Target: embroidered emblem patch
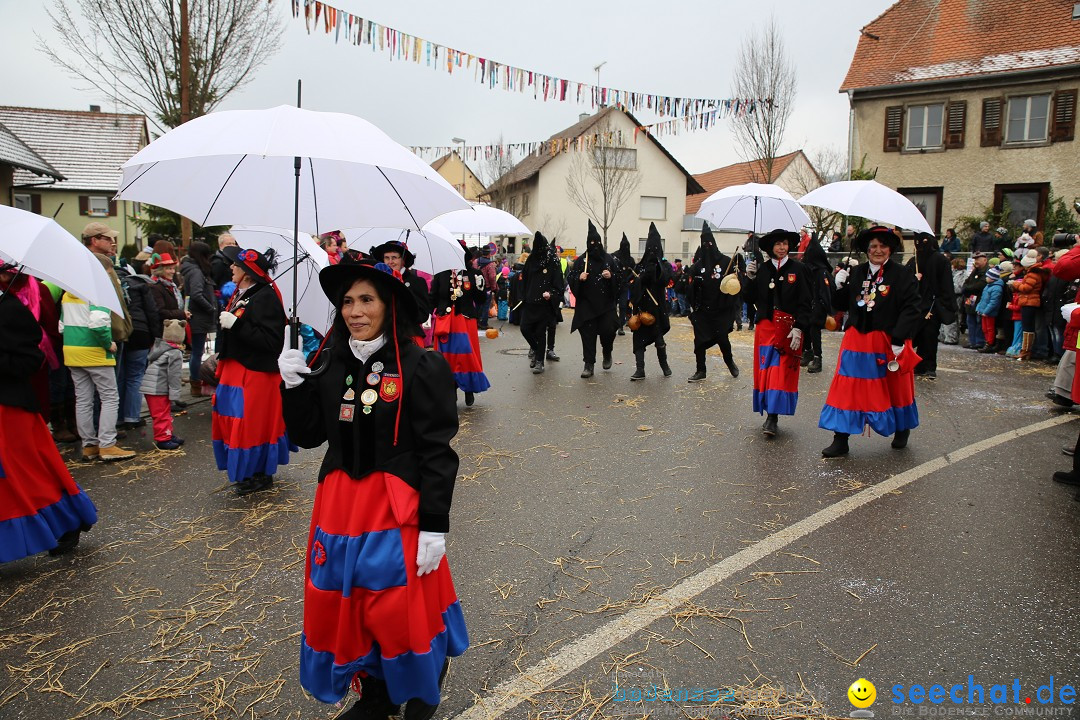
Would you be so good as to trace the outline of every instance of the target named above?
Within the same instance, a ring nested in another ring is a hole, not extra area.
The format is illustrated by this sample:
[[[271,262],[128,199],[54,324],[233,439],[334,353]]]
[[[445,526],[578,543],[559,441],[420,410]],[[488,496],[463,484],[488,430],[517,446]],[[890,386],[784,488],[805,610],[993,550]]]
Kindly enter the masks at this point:
[[[387,377],[382,380],[379,392],[379,396],[383,401],[392,402],[396,400],[400,393],[400,384],[398,378],[391,378]]]
[[[793,283],[796,282],[796,274],[792,273],[789,273],[787,277],[789,283]]]
[[[324,546],[322,545],[320,541],[316,540],[313,545],[312,551],[313,561],[316,565],[323,565],[326,561],[326,554]]]
[[[878,285],[877,290],[885,298],[888,294],[891,286],[885,285]]]

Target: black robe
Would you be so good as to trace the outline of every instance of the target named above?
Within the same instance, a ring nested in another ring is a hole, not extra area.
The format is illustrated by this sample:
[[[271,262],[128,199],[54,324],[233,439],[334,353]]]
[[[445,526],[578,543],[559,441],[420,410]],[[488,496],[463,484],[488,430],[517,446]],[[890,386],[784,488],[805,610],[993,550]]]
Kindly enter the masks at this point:
[[[478,285],[477,278],[481,274],[469,265],[466,270],[444,271],[435,275],[432,280],[429,295],[429,305],[433,310],[434,314],[441,316],[447,314],[451,305],[458,314],[475,320],[478,316],[478,303],[482,305],[487,295]],[[458,279],[458,285],[463,291],[461,297],[452,303],[450,298],[452,288],[451,277],[453,273]]]
[[[42,335],[41,327],[28,308],[12,293],[2,293],[0,297],[0,404],[11,407],[16,407],[32,412],[39,412],[39,403],[30,379],[42,366],[45,358],[39,346]]]
[[[569,287],[575,298],[575,310],[570,332],[577,330],[584,324],[605,316],[614,313],[618,297],[619,279],[619,265],[611,255],[602,251],[594,255],[588,251],[576,259],[568,274]],[[588,279],[583,283],[579,276],[586,271],[586,264],[588,269]],[[611,277],[605,280],[601,275],[604,270],[609,271]]]
[[[559,308],[565,287],[565,281],[558,261],[534,256],[530,256],[516,280],[519,285],[519,298],[522,302],[521,325],[543,322],[554,323],[560,319]],[[543,297],[543,292],[548,292],[550,296],[546,301]]]
[[[862,292],[862,282],[869,277],[870,263],[864,263],[851,270],[847,280],[842,287],[833,290],[833,303],[836,308],[847,310],[846,327],[853,327],[863,333],[879,330],[889,333],[893,345],[902,345],[905,340],[912,339],[918,331],[922,321],[918,286],[912,272],[890,259],[882,268],[881,291],[877,292],[872,310],[866,305],[859,307],[858,301]]]
[[[811,325],[811,277],[805,266],[789,256],[779,271],[771,258],[759,264],[759,269],[755,278],[743,277],[742,293],[746,301],[754,305],[756,322],[772,319],[774,309],[778,309],[793,316],[795,327],[805,332]]]
[[[741,308],[741,298],[737,295],[729,295],[721,292],[720,288],[724,275],[736,273],[737,267],[733,260],[721,252],[715,250],[703,258],[700,253],[695,253],[695,260],[689,269],[689,278],[688,301],[692,312],[690,318],[696,341],[708,341],[720,334],[728,334]]]
[[[923,319],[929,314],[930,318],[942,324],[949,324],[956,320],[956,301],[951,266],[948,260],[934,248],[923,251],[917,251],[916,257],[911,259],[907,263],[907,267],[914,275],[918,258],[918,271],[923,277],[917,282],[920,298],[919,310]]]
[[[248,288],[230,306],[230,311],[238,318],[230,329],[221,328],[218,333],[218,345],[219,359],[234,359],[249,370],[264,372],[278,372],[277,359],[284,347],[287,318],[281,302],[270,284],[259,283]]]

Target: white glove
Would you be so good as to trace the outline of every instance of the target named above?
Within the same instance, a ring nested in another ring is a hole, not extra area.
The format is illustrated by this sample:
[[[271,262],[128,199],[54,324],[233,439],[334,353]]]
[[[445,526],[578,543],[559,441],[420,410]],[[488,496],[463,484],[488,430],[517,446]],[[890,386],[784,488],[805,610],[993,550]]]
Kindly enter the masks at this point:
[[[792,350],[798,350],[801,344],[803,333],[799,328],[792,328],[787,337],[791,340],[790,346]]]
[[[425,531],[420,531],[418,539],[417,563],[418,569],[417,575],[421,576],[436,570],[445,554],[445,533]]]
[[[224,329],[231,329],[237,320],[237,316],[228,311],[222,311],[219,316],[219,324]]]
[[[1064,304],[1061,309],[1061,313],[1065,321],[1070,322],[1072,314],[1076,309],[1080,308],[1080,304],[1074,302]]]
[[[855,257],[848,257],[846,260],[847,265],[850,267],[856,267],[860,264],[858,259]]]
[[[846,282],[849,276],[849,270],[842,268],[835,274],[834,281],[835,285],[838,289],[843,286]]]
[[[286,388],[292,389],[300,385],[304,380],[303,375],[310,373],[310,369],[307,365],[306,359],[302,351],[290,348],[285,350],[279,355],[278,362],[279,371]]]
[[[430,314],[427,319],[422,323],[422,329],[426,330],[431,328],[431,321]]]
[[[752,278],[756,277],[758,267],[756,259],[751,261],[747,263],[745,272],[748,277]]]
[[[891,348],[894,354],[894,356],[899,356],[903,350],[903,346],[898,346],[892,345]]]

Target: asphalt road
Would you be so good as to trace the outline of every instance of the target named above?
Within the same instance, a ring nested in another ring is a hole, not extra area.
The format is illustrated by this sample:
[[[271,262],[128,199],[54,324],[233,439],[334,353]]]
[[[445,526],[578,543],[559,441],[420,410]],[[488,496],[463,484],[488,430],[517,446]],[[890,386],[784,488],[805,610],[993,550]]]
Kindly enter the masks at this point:
[[[1075,706],[1062,702],[1061,688],[1080,684],[1080,504],[1049,475],[1069,465],[1059,448],[1075,440],[1080,425],[1043,398],[1054,368],[943,347],[938,380],[916,385],[921,421],[907,450],[893,451],[884,437],[852,438],[850,458],[826,461],[819,457],[831,434],[816,428],[840,338],[827,333],[825,373],[802,376],[799,410],[767,441],[751,408],[750,332],[732,335],[742,376],[732,380],[717,355],[710,356],[707,381],[687,384],[694,369],[689,325],[679,318],[668,337],[675,376],[664,379],[650,352],[644,381],[631,383],[630,336],[617,339],[615,368],[582,381],[579,340],[561,325],[557,349],[563,360],[532,376],[518,329],[481,343],[492,388],[461,414],[459,474],[448,554],[473,646],[452,664],[438,718],[774,717],[845,716],[852,710],[846,688],[861,676],[877,685],[876,716],[968,712],[985,706],[915,704],[905,697],[913,685],[973,683],[1009,685],[1009,702],[987,710],[991,715],[1035,710],[1067,718]],[[127,464],[85,466],[71,462],[73,474],[99,507],[100,521],[72,556],[32,558],[0,567],[0,718],[330,718],[339,711],[305,697],[297,678],[304,547],[320,452],[296,454],[270,493],[234,498],[213,463],[209,440],[209,405],[202,400],[177,419],[177,433],[189,439],[184,453],[154,453],[148,435],[129,438],[128,445],[145,452]],[[1054,677],[1054,704],[1041,706],[1035,691]],[[653,685],[669,691],[678,702],[650,698]],[[1012,702],[1012,681],[1020,680],[1019,704]],[[893,703],[898,685],[906,701]]]

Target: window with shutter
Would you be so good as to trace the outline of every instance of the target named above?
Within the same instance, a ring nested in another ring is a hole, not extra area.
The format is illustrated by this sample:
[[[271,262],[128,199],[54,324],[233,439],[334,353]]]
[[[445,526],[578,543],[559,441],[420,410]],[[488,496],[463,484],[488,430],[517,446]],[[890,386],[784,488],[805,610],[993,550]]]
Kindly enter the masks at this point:
[[[89,214],[89,197],[84,195],[78,196],[79,211],[80,215],[84,215],[84,216]]]
[[[903,106],[890,106],[885,108],[884,151],[889,152],[901,150],[901,140],[903,128]]]
[[[964,147],[966,124],[966,101],[953,101],[948,103],[947,108],[947,128],[945,146],[948,149],[958,149]]]
[[[1075,122],[1077,99],[1077,90],[1066,90],[1055,93],[1052,121],[1052,131],[1051,138],[1052,142],[1072,141],[1074,137]]]
[[[982,105],[982,121],[981,146],[999,146],[1002,141],[1002,114],[1003,98],[984,98]]]
[[[42,214],[42,197],[40,193],[35,193],[30,195],[31,203],[31,212],[38,214]]]

